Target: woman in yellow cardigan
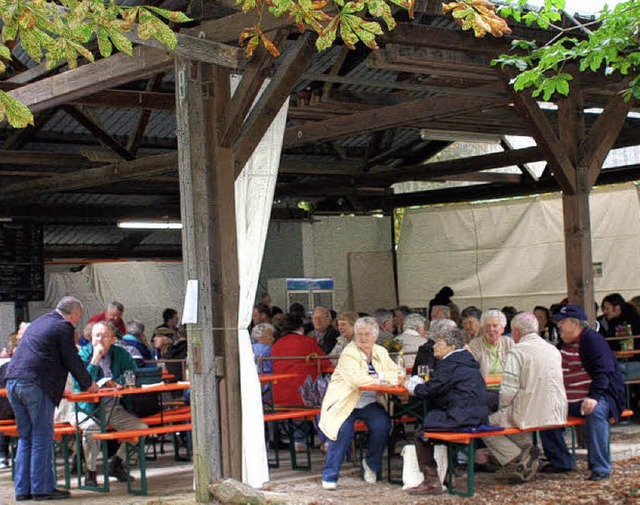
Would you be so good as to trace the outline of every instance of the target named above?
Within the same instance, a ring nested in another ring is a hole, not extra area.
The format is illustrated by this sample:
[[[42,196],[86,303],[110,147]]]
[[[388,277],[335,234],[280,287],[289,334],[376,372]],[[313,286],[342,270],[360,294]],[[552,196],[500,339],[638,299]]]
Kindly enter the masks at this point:
[[[329,440],[329,444],[322,476],[322,485],[324,489],[336,489],[341,464],[354,436],[354,424],[358,419],[367,423],[369,434],[368,452],[363,462],[365,482],[375,483],[377,473],[382,469],[382,458],[390,429],[390,419],[384,407],[377,400],[376,393],[358,389],[362,386],[375,383],[397,374],[397,367],[385,348],[375,344],[380,330],[375,319],[371,317],[358,318],[354,326],[355,338],[342,351],[323,401],[319,427]]]

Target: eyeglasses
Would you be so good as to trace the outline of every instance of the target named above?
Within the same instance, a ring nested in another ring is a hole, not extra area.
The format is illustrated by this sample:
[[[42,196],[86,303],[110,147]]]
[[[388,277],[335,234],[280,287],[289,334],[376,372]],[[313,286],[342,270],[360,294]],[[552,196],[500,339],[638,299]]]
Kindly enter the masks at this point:
[[[92,335],[92,339],[93,338],[101,340],[108,340],[114,338],[114,336],[112,335],[98,334],[96,335]]]

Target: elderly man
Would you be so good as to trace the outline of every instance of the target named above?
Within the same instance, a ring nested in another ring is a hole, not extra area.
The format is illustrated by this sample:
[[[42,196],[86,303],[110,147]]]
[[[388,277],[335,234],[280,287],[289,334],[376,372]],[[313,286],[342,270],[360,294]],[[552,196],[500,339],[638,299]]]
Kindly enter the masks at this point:
[[[609,418],[613,417],[618,420],[623,409],[625,398],[624,381],[615,358],[603,336],[588,327],[587,317],[580,305],[568,304],[552,317],[557,321],[561,339],[560,349],[570,415],[586,417],[586,431],[587,459],[591,473],[587,480],[598,481],[609,478],[611,471],[610,455],[608,451],[609,433]],[[541,437],[548,464],[540,470],[544,473],[558,473],[573,470],[573,462],[560,429],[541,431]]]
[[[8,397],[15,415],[19,436],[14,479],[16,501],[61,499],[69,497],[69,492],[56,489],[52,463],[53,459],[54,411],[62,397],[68,372],[77,380],[79,390],[97,391],[98,387],[84,368],[76,349],[74,339],[75,327],[82,316],[83,306],[77,298],[68,296],[61,299],[53,312],[42,315],[30,324],[8,366],[6,374]]]
[[[313,312],[312,319],[313,329],[306,335],[313,337],[325,354],[329,355],[335,346],[339,333],[331,324],[332,321],[331,312],[327,309],[323,307],[316,307]]]
[[[398,340],[402,343],[402,348],[405,355],[405,366],[412,368],[419,348],[426,342],[427,335],[425,325],[426,321],[425,317],[417,313],[411,313],[404,318],[403,328],[403,333],[398,336]]]
[[[390,340],[394,338],[393,332],[394,328],[394,316],[392,311],[384,309],[378,309],[374,311],[373,315],[377,322],[379,326],[379,334],[377,339],[376,344],[381,345]]]
[[[115,345],[117,339],[114,328],[108,321],[101,321],[93,325],[91,334],[92,342],[81,349],[80,356],[93,380],[103,386],[121,388],[124,381],[124,372],[138,370],[131,354],[125,348]],[[101,443],[93,439],[92,435],[101,431],[100,425],[92,415],[97,407],[97,403],[79,403],[79,420],[83,430],[83,447],[87,470],[85,477],[85,485],[96,487],[97,483],[96,465]],[[122,406],[118,397],[111,397],[104,400],[102,408],[109,409],[109,424],[117,431],[146,429],[147,425],[130,413]],[[109,473],[117,478],[119,482],[127,482],[127,472],[122,462],[125,455],[125,447],[121,446],[109,464]]]
[[[499,397],[499,410],[490,416],[490,424],[506,427],[516,427],[522,429],[551,426],[565,423],[567,414],[567,401],[562,375],[562,363],[560,352],[538,335],[538,321],[534,314],[525,312],[515,316],[510,324],[516,346],[507,353]],[[517,480],[527,481],[537,473],[539,452],[538,448],[531,444],[531,434],[516,434],[482,439],[503,468],[503,474],[509,474]]]
[[[126,334],[126,326],[122,318],[125,309],[122,303],[113,300],[108,306],[104,312],[94,315],[89,319],[88,323],[95,323],[101,321],[106,321],[111,323],[114,327],[116,331],[116,336],[119,338]],[[80,342],[80,345],[84,345],[89,342]]]

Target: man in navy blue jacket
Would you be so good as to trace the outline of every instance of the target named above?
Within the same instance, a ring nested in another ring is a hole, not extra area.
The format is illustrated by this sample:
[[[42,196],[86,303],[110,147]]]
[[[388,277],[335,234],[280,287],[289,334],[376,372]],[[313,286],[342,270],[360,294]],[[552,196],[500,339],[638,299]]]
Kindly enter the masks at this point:
[[[9,364],[6,375],[9,400],[15,413],[19,436],[14,482],[16,501],[61,499],[69,497],[69,493],[55,488],[52,461],[54,426],[54,410],[62,398],[69,371],[80,385],[82,390],[96,392],[99,388],[92,380],[80,358],[74,340],[75,327],[82,316],[83,306],[77,298],[68,296],[61,299],[54,311],[41,316],[30,324]]]
[[[596,481],[610,478],[611,469],[610,456],[608,452],[609,434],[609,417],[619,419],[624,406],[625,398],[624,381],[617,362],[609,346],[601,334],[589,328],[586,314],[581,306],[571,304],[565,306],[552,317],[557,321],[562,341],[560,348],[562,354],[564,379],[569,403],[569,415],[585,417],[586,424],[586,438],[588,463],[591,473],[587,480]],[[563,437],[562,430],[549,430],[540,432],[545,454],[550,464],[540,469],[540,473],[554,473],[573,470],[573,462]]]

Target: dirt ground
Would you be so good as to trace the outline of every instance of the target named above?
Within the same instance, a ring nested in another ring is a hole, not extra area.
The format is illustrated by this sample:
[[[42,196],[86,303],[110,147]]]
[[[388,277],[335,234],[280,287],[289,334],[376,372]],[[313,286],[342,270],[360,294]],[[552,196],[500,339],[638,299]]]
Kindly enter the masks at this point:
[[[598,505],[621,504],[640,504],[640,425],[632,425],[623,429],[617,429],[612,436],[613,472],[611,480],[591,482],[585,480],[589,473],[583,451],[579,453],[577,470],[568,474],[552,475],[537,475],[531,482],[515,485],[499,481],[495,474],[481,473],[476,474],[476,492],[473,498],[465,498],[447,494],[436,496],[414,497],[401,490],[401,486],[389,484],[385,481],[370,486],[360,479],[354,466],[345,463],[337,491],[325,491],[320,487],[321,453],[314,454],[313,470],[308,472],[294,471],[285,467],[271,473],[272,480],[263,490],[270,504],[309,505],[323,504],[348,505],[390,505],[394,504],[411,505],[421,504],[562,505],[591,504]],[[72,482],[72,497],[63,503],[89,505],[189,505],[197,503],[193,492],[193,475],[191,463],[177,462],[168,454],[148,466],[150,496],[138,497],[126,494],[126,485],[112,481],[112,491],[107,494],[76,490],[76,482]],[[14,499],[10,471],[5,470],[0,473],[0,505],[13,505]],[[456,480],[457,489],[465,486],[463,471]],[[400,476],[399,465],[396,470]]]

